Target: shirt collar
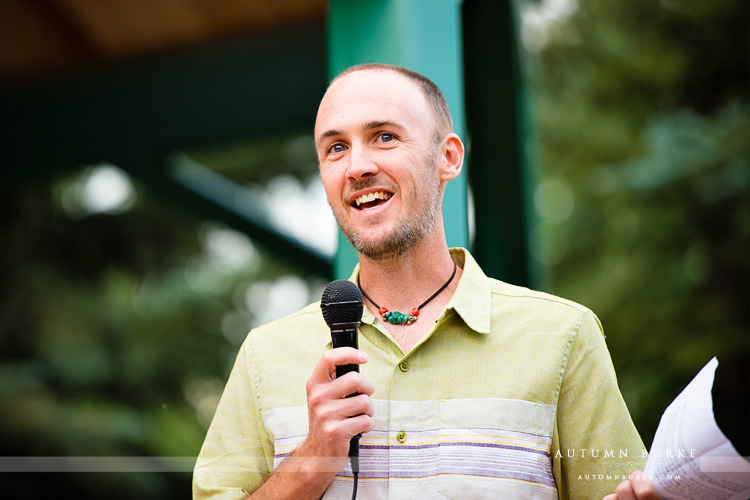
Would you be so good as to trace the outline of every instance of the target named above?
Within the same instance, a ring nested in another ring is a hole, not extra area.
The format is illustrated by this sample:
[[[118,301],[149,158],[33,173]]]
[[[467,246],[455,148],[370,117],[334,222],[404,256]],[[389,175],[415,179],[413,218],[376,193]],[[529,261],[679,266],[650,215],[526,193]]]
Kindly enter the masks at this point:
[[[473,257],[465,248],[451,248],[451,256],[463,270],[458,286],[447,306],[447,310],[453,308],[470,328],[480,334],[489,334],[491,321],[491,295],[490,282]]]
[[[446,307],[447,312],[452,309],[459,315],[469,328],[481,334],[486,334],[490,333],[491,313],[491,303],[490,284],[489,280],[469,252],[463,248],[451,248],[450,252],[453,259],[463,270],[458,286]],[[365,305],[361,322],[372,325],[376,318]],[[359,276],[359,264],[357,264],[348,280],[356,284]]]

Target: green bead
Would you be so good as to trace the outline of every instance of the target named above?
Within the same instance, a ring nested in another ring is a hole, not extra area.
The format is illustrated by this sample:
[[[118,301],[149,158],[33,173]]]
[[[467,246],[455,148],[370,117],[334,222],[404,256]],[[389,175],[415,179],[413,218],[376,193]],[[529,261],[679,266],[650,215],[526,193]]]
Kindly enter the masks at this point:
[[[406,323],[408,319],[407,315],[397,311],[393,311],[388,317],[387,320],[392,324],[401,324]]]

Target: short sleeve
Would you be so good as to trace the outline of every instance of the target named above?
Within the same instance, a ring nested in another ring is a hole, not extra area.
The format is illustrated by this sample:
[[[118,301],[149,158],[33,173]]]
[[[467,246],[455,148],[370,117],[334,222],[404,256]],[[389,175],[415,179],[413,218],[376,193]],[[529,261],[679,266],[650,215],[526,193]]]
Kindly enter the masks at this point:
[[[582,315],[576,329],[571,334],[568,357],[560,389],[557,411],[555,438],[553,442],[553,470],[561,499],[601,498],[607,494],[614,492],[615,487],[633,471],[643,467],[645,460],[643,443],[633,423],[618,386],[610,355],[606,346],[600,322],[592,312],[586,311]]]
[[[257,381],[253,375],[253,363],[249,344],[247,340],[240,350],[216,411],[195,466],[193,477],[193,500],[243,500],[259,487],[270,473],[272,465],[268,461],[267,456],[273,456],[272,444],[268,435],[263,426],[257,395]]]

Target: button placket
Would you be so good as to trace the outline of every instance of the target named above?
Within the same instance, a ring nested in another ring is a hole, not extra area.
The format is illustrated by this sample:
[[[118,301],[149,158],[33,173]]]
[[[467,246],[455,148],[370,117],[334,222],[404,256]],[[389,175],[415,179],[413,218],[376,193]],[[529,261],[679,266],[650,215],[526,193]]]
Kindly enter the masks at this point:
[[[419,420],[412,410],[410,402],[412,398],[413,386],[412,367],[413,356],[401,353],[402,357],[392,367],[392,384],[390,396],[391,407],[389,435],[389,453],[393,460],[412,462],[417,459],[416,441],[414,440],[418,434],[410,434],[406,429],[415,429],[415,418]],[[389,480],[389,498],[419,498],[418,492],[414,491],[418,482],[407,481],[398,478]],[[388,467],[394,467],[392,461]]]

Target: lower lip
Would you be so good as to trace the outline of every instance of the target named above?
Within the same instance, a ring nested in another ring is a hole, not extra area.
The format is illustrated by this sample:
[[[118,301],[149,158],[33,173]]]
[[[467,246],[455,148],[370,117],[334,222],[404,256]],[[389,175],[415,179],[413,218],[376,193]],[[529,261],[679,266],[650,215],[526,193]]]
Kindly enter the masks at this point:
[[[390,204],[390,201],[394,198],[392,197],[386,200],[379,204],[368,208],[360,209],[354,208],[355,213],[366,215],[375,214],[381,211]]]

